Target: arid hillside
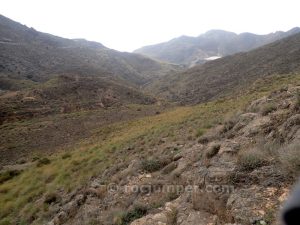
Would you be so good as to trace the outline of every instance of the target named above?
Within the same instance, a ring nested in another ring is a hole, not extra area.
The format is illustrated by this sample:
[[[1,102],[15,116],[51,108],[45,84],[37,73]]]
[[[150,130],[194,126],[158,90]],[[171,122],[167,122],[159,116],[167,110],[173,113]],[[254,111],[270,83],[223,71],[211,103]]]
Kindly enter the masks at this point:
[[[166,109],[169,104],[161,102],[132,88],[100,78],[94,77],[65,76],[57,76],[42,84],[36,84],[29,88],[18,91],[8,91],[0,96],[0,110],[1,114],[0,125],[1,133],[0,150],[1,154],[0,165],[4,165],[14,163],[21,160],[31,158],[35,155],[46,154],[56,152],[63,147],[72,146],[91,135],[94,129],[100,128],[105,125],[117,122],[131,120],[135,118],[150,115],[154,115]]]
[[[101,44],[80,39],[74,40],[62,38],[39,32],[0,15],[0,225],[212,225],[279,225],[279,210],[284,203],[293,184],[300,174],[300,33],[251,51],[232,55],[185,70],[180,66],[159,62],[137,54],[123,53],[109,49]]]
[[[296,27],[286,32],[279,31],[264,35],[258,35],[251,33],[244,33],[238,34],[231,32],[220,30],[211,30],[197,37],[182,36],[171,40],[167,42],[149,46],[146,46],[136,50],[135,52],[161,61],[178,64],[182,64],[190,67],[201,64],[213,59],[210,57],[222,57],[241,52],[246,52],[281,39],[295,34],[300,32],[300,28]]]
[[[17,89],[20,82],[35,81],[35,82],[48,81],[52,76],[59,75],[70,74],[84,76],[94,76],[117,80],[128,85],[139,85],[147,82],[152,79],[173,71],[177,70],[176,66],[158,62],[146,57],[136,54],[124,53],[109,49],[98,43],[79,39],[77,40],[65,39],[48,34],[42,33],[13,21],[3,16],[0,16],[0,89]]]
[[[74,40],[57,37],[49,34],[42,33],[13,21],[0,15],[0,94],[1,154],[0,165],[12,164],[31,158],[35,155],[47,155],[58,151],[62,148],[72,147],[93,133],[93,130],[106,124],[130,120],[135,118],[158,113],[166,108],[159,100],[145,93],[140,89],[140,85],[144,84],[158,77],[178,69],[178,67],[153,60],[136,54],[124,53],[109,49],[98,43],[79,39]]]
[[[124,225],[182,224],[186,225],[219,223],[223,224],[234,223],[246,225],[255,223],[276,224],[278,209],[285,199],[290,188],[299,173],[297,151],[299,144],[299,74],[291,75],[272,76],[259,80],[241,92],[225,98],[191,107],[180,107],[160,114],[123,123],[108,124],[92,134],[83,142],[71,151],[59,153],[46,158],[38,157],[14,167],[5,167],[7,172],[1,173],[0,200],[2,207],[0,214],[3,223],[44,224],[91,224]],[[196,188],[192,193],[181,188],[189,185]]]
[[[182,104],[195,104],[226,95],[234,89],[246,87],[257,79],[265,77],[272,74],[284,74],[296,72],[300,70],[300,33],[246,53],[240,53],[200,65],[179,73],[164,77],[149,85],[148,89],[157,94],[172,101],[178,102]]]

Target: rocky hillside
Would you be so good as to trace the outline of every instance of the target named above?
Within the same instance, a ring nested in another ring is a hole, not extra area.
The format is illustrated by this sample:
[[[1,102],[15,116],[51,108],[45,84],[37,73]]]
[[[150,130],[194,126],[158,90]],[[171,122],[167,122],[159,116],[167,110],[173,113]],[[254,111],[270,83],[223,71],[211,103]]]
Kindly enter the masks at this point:
[[[300,136],[300,33],[251,51],[226,57],[194,67],[183,72],[176,66],[159,62],[137,54],[121,53],[107,48],[100,44],[83,40],[65,39],[38,32],[1,16],[0,17],[0,225],[175,225],[254,225],[279,225],[278,212],[294,182],[300,174],[300,156],[299,152]],[[224,37],[229,41],[235,34],[218,31],[205,34],[211,38]],[[187,105],[181,107],[173,102]]]
[[[176,69],[177,67],[155,61],[137,54],[124,53],[109,49],[98,43],[79,39],[75,40],[65,39],[48,34],[42,33],[13,21],[3,16],[0,16],[0,75],[1,89],[16,89],[20,80],[41,82],[49,80],[53,76],[57,75],[70,74],[84,76],[91,76],[104,77],[122,82],[129,85],[139,85],[147,82],[152,79],[163,75]]]
[[[201,224],[205,225],[212,224],[277,224],[278,218],[278,209],[286,198],[291,185],[299,172],[299,166],[300,122],[300,86],[291,85],[275,91],[268,95],[254,101],[241,111],[236,113],[217,126],[200,135],[196,142],[191,139],[181,144],[163,139],[158,146],[154,146],[143,153],[138,153],[133,149],[121,150],[137,154],[135,160],[128,162],[121,160],[119,165],[108,169],[101,175],[92,179],[88,185],[80,190],[67,196],[62,200],[58,200],[58,192],[55,198],[51,200],[50,209],[58,211],[49,225],[58,224],[117,224],[146,225],[173,224],[188,225]],[[147,156],[143,155],[148,151],[154,153]]]
[[[109,49],[98,43],[79,39],[75,40],[66,39],[39,32],[20,24],[0,15],[0,127],[1,133],[0,150],[1,154],[0,165],[14,164],[18,161],[23,161],[36,155],[47,155],[77,144],[94,133],[94,130],[110,123],[125,121],[148,115],[153,115],[165,109],[164,105],[152,97],[142,92],[140,86],[156,78],[178,69],[176,66],[161,63],[138,54],[124,53]]]
[[[14,164],[27,158],[31,158],[37,154],[46,154],[56,152],[62,147],[72,146],[93,134],[93,129],[100,129],[104,125],[129,120],[143,116],[149,115],[153,115],[165,109],[165,105],[155,99],[136,90],[102,78],[90,77],[68,76],[67,75],[55,77],[44,83],[40,84],[35,84],[30,88],[18,91],[8,91],[0,96],[0,127],[1,133],[0,150],[1,154],[0,165]]]
[[[222,57],[240,52],[245,52],[262,46],[297,33],[300,32],[300,28],[294,28],[286,32],[279,31],[265,35],[258,35],[250,33],[244,33],[238,34],[221,30],[212,30],[197,37],[182,36],[160,44],[148,46],[135,50],[135,52],[163,61],[178,64],[184,64],[190,67],[195,65],[204,63],[212,58],[210,57]]]
[[[226,94],[237,88],[243,88],[257,79],[273,74],[283,74],[296,72],[300,70],[300,33],[292,36],[251,51],[246,53],[240,53],[200,65],[194,67],[176,75],[167,76],[155,82],[148,87],[152,92],[155,92],[168,99],[185,104],[194,104],[218,97]]]
[[[33,88],[20,91],[10,91],[0,96],[0,102],[1,116],[0,123],[12,121],[20,121],[26,119],[37,118],[55,114],[76,112],[85,110],[106,109],[113,106],[119,106],[129,104],[136,104],[147,105],[156,103],[156,99],[143,94],[135,89],[99,78],[93,77],[65,76],[56,77],[43,84],[33,86]]]
[[[0,174],[0,203],[2,207],[0,213],[1,223],[8,224],[103,224],[107,225],[144,224],[246,224],[276,224],[278,209],[284,200],[292,184],[299,173],[299,159],[297,150],[299,146],[299,90],[299,74],[274,76],[261,79],[239,93],[225,98],[191,107],[181,107],[156,115],[125,122],[104,124],[97,131],[90,134],[81,144],[69,151],[63,151],[48,157],[36,155],[33,159],[14,166],[5,166]],[[44,126],[57,125],[43,122],[33,124]],[[18,124],[23,128],[28,124]]]

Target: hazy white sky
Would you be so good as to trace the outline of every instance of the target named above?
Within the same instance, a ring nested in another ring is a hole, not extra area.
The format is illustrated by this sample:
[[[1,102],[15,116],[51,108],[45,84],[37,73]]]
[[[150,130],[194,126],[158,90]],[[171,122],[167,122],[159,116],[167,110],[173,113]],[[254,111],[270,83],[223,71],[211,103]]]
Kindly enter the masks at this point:
[[[183,35],[197,36],[206,31],[212,29],[222,29],[239,33],[244,32],[251,32],[261,34],[272,32],[278,30],[287,30],[296,26],[300,26],[300,0],[0,0],[0,13],[5,16],[41,31],[69,38],[83,38],[99,42],[111,48],[123,51],[131,51],[142,46],[166,41],[175,37]]]

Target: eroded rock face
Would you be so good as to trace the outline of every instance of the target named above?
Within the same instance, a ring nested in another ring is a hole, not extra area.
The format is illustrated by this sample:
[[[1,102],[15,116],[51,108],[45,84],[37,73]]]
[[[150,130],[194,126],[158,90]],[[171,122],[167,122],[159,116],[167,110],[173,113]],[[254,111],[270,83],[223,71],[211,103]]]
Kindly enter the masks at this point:
[[[273,210],[279,203],[275,200],[279,190],[273,187],[267,188],[262,188],[257,186],[253,186],[246,189],[240,189],[231,195],[230,196],[227,202],[227,208],[231,210],[232,215],[234,215],[235,221],[242,224],[254,224],[261,221],[264,221],[264,218],[269,211]]]
[[[293,106],[295,91],[287,89],[256,101],[251,104],[246,112],[237,115],[231,125],[225,129],[221,127],[214,128],[198,143],[193,142],[180,144],[180,151],[173,154],[159,170],[150,173],[140,169],[140,160],[134,160],[118,171],[108,169],[103,175],[96,178],[86,187],[84,192],[79,191],[62,206],[50,224],[64,224],[73,225],[92,224],[115,225],[122,224],[122,219],[127,218],[127,224],[136,225],[224,225],[277,224],[277,212],[287,196],[292,182],[279,165],[277,158],[281,148],[299,143],[300,134],[299,113]],[[242,155],[254,149],[260,153],[257,157],[264,157],[257,165],[242,169],[248,163],[256,163],[256,159],[251,158],[241,159]],[[106,186],[101,185],[103,177],[116,182],[118,189],[111,191],[100,189]],[[254,109],[259,110],[271,102],[275,109],[268,113],[263,115],[259,112],[253,112]],[[138,215],[138,211],[134,211],[137,203],[143,205],[147,210],[147,215]],[[184,187],[178,191],[164,192],[162,188],[169,185]],[[163,155],[165,150],[155,149],[156,153]],[[243,165],[240,160],[245,160]],[[281,142],[277,145],[277,141]]]
[[[192,204],[187,203],[185,198],[182,197],[174,201],[166,203],[159,213],[155,214],[150,214],[142,218],[132,222],[131,225],[167,225],[171,224],[188,225],[198,224],[200,225],[215,224],[217,217],[207,212],[201,211],[197,211],[192,208]]]

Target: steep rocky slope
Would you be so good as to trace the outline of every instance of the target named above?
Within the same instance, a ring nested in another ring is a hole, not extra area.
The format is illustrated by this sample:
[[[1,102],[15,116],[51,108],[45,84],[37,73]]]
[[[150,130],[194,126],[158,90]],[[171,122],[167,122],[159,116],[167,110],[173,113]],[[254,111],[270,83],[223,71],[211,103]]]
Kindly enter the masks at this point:
[[[222,57],[240,52],[243,52],[251,50],[300,32],[300,28],[294,28],[286,32],[279,31],[265,35],[258,35],[250,33],[245,33],[237,34],[230,32],[219,30],[212,30],[197,37],[182,36],[160,44],[143,47],[134,51],[136,52],[162,61],[179,64],[184,64],[188,66],[198,65],[210,60],[208,58],[217,56]]]
[[[57,203],[50,206],[58,212],[49,225],[58,224],[129,224],[134,225],[175,224],[188,225],[201,224],[205,225],[212,224],[278,224],[278,210],[286,198],[291,185],[299,172],[299,163],[300,123],[300,86],[290,85],[254,101],[243,110],[226,120],[223,124],[211,129],[196,142],[191,140],[179,146],[175,143],[163,142],[153,152],[151,157],[134,160],[128,163],[120,163],[119,168],[109,168],[100,176],[95,178],[84,188],[65,197],[61,206]]]
[[[154,155],[141,163],[136,159],[120,170],[111,167],[105,171],[102,176],[93,179],[89,185],[75,194],[68,196],[55,217],[49,224],[129,224],[134,225],[175,224],[188,225],[201,224],[205,225],[212,224],[277,224],[278,218],[278,210],[287,196],[289,188],[299,171],[297,167],[300,141],[300,110],[299,100],[300,86],[290,86],[274,92],[269,95],[252,102],[244,111],[227,120],[224,124],[211,129],[203,136],[199,138],[198,143],[191,141],[183,144],[178,152],[171,150],[170,143],[160,145],[160,151],[156,150]],[[112,177],[107,185],[101,182]],[[117,212],[123,209],[127,209],[127,213]]]
[[[155,92],[168,99],[185,104],[193,104],[206,101],[226,94],[237,88],[243,88],[257,79],[273,74],[283,74],[296,72],[300,70],[300,33],[254,50],[246,53],[240,53],[200,65],[194,67],[183,72],[171,76],[167,76],[148,86],[149,90]]]
[[[248,53],[227,57],[168,77],[165,72],[174,70],[173,66],[162,64],[141,56],[111,51],[100,44],[79,40],[68,40],[40,33],[1,17],[3,23],[0,27],[4,30],[0,45],[1,65],[0,80],[1,88],[0,99],[1,120],[0,129],[0,224],[47,225],[72,224],[134,225],[161,224],[173,225],[212,224],[260,224],[277,225],[278,210],[299,173],[300,109],[300,77],[299,73],[300,35],[296,35]],[[187,104],[204,103],[193,106],[178,107],[144,94],[138,88],[142,84],[153,94],[159,93],[171,100]],[[158,81],[157,86],[149,84],[152,79],[162,75],[166,76]]]

